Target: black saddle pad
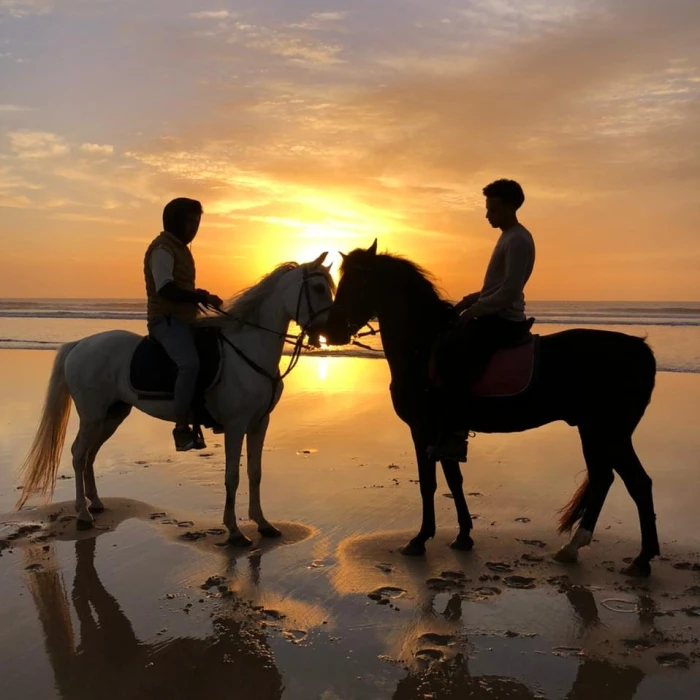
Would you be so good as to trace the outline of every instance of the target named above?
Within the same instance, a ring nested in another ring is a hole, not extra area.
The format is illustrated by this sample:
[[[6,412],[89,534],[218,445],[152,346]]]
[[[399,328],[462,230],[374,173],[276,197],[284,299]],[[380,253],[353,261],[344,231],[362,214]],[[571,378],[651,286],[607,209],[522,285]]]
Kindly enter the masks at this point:
[[[177,372],[176,366],[159,343],[149,336],[145,336],[136,349],[132,357],[130,372],[131,387],[141,396],[145,395],[150,398],[172,398]],[[218,376],[221,359],[221,349],[219,328],[204,327],[194,329],[195,342],[200,358],[200,371],[197,384],[197,392],[200,396],[212,385]]]

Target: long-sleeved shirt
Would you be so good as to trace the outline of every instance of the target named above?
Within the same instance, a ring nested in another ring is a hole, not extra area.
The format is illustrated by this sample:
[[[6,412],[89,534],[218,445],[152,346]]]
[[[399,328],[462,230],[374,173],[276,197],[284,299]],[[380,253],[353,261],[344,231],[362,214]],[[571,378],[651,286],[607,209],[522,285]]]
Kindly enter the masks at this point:
[[[535,247],[533,237],[524,226],[518,224],[502,232],[493,251],[485,276],[482,290],[478,293],[465,297],[468,307],[475,318],[493,315],[512,321],[525,321],[524,288],[533,270],[535,259]]]

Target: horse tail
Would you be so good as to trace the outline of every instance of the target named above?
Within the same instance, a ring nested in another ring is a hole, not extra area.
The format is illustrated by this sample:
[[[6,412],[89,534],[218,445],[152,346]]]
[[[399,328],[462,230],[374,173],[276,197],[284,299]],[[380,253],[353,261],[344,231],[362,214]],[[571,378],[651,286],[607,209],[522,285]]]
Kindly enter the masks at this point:
[[[561,534],[565,532],[570,532],[583,516],[585,509],[585,504],[589,489],[589,481],[587,473],[585,479],[574,494],[570,501],[558,512],[560,515],[558,531]]]
[[[28,454],[20,470],[20,476],[22,483],[22,492],[16,506],[19,510],[33,493],[39,492],[42,496],[51,498],[55,489],[56,477],[64,444],[71,406],[71,397],[65,374],[65,360],[78,342],[73,342],[62,345],[56,355],[46,394],[41,420]]]

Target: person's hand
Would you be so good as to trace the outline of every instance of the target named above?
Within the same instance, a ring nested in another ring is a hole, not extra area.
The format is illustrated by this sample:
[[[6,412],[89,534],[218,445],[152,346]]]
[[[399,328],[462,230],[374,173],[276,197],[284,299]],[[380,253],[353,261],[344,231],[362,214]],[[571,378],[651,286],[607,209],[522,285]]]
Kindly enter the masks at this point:
[[[467,305],[466,300],[464,297],[463,299],[456,303],[454,307],[458,314],[460,314],[467,309]]]
[[[207,298],[206,305],[211,306],[218,309],[223,305],[223,300],[216,295],[207,293]]]

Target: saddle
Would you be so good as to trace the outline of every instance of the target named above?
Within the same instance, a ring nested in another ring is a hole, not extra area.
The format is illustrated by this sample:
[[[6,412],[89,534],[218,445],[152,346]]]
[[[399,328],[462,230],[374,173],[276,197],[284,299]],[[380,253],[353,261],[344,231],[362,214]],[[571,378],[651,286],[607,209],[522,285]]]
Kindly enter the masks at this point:
[[[523,333],[510,343],[499,348],[491,357],[482,373],[473,384],[470,394],[473,398],[511,397],[522,393],[530,387],[536,376],[539,356],[539,335],[531,334],[531,329],[535,319],[530,317],[523,325]],[[437,365],[436,350],[434,348],[431,359],[430,375],[432,381],[439,379]],[[449,376],[444,379],[449,382]]]
[[[177,368],[163,347],[154,339],[147,335],[138,344],[132,356],[130,367],[130,385],[140,400],[173,400]],[[206,427],[217,426],[204,407],[204,395],[218,380],[221,367],[221,342],[219,329],[215,327],[195,327],[193,330],[195,343],[200,359],[200,370],[194,404],[195,422],[199,422]]]
[[[496,351],[490,360],[486,369],[472,386],[472,396],[480,398],[495,397],[511,397],[522,393],[530,387],[536,376],[539,353],[539,345],[540,335],[528,333],[527,336],[518,344],[502,348]]]

